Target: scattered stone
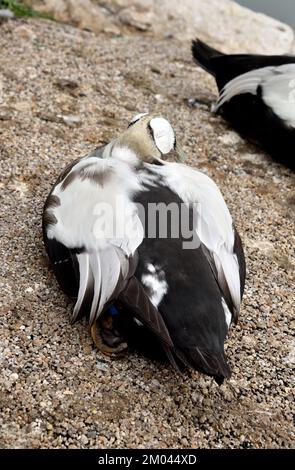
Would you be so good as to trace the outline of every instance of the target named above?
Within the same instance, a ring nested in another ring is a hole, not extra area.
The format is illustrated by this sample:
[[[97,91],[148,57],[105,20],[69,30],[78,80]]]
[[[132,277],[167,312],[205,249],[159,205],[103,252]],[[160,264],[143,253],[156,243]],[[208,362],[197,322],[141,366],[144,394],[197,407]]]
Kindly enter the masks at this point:
[[[97,361],[96,366],[98,370],[103,371],[103,372],[107,370],[109,366],[108,365],[107,363],[103,362]]]
[[[81,120],[80,116],[72,115],[58,115],[60,116],[56,116],[61,119],[62,122],[69,126],[74,126],[79,125],[81,124]]]
[[[0,9],[0,23],[8,20],[12,18],[14,18],[14,14],[11,10],[7,9]]]
[[[79,85],[76,81],[69,79],[61,78],[63,79],[58,79],[56,82],[56,86],[62,90],[71,91],[76,90],[79,86]]]
[[[7,121],[11,120],[13,115],[11,110],[4,110],[0,109],[0,121]],[[1,94],[1,90],[0,88],[0,92]],[[1,101],[1,97],[0,95],[0,99]]]
[[[36,36],[31,28],[26,25],[22,25],[17,27],[14,29],[14,34],[18,36],[19,38],[30,41],[34,41],[36,38]]]
[[[85,436],[87,435],[82,435],[80,440],[81,440],[82,445],[87,445],[89,441],[87,437]]]
[[[233,131],[231,131],[219,136],[218,140],[225,145],[230,146],[240,144],[243,142],[242,138],[235,132]]]
[[[152,25],[153,17],[151,12],[147,11],[141,12],[137,11],[134,9],[124,9],[120,11],[119,15],[119,19],[122,23],[133,27],[139,30],[140,31],[146,31],[150,29]]]

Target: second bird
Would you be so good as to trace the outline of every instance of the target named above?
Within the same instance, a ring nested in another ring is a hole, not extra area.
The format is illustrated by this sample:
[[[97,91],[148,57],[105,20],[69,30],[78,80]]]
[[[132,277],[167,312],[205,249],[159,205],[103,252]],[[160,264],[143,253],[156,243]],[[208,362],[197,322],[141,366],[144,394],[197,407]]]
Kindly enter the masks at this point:
[[[227,55],[207,45],[198,39],[192,42],[192,51],[195,62],[215,77],[219,92],[219,98],[213,110],[222,114],[234,127],[243,136],[258,144],[276,160],[294,170],[295,124],[295,56],[273,55],[261,55],[241,54]]]

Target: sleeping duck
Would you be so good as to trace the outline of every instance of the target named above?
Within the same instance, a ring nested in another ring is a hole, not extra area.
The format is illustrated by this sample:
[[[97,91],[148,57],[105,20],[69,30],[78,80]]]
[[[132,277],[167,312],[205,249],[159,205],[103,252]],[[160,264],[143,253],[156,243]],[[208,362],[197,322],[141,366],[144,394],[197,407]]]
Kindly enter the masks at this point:
[[[43,216],[43,232],[45,246],[61,289],[75,301],[72,316],[73,322],[84,316],[88,317],[94,342],[102,352],[111,355],[120,354],[133,342],[139,347],[145,345],[145,349],[152,353],[162,352],[177,370],[188,367],[211,376],[219,383],[231,375],[224,351],[224,342],[232,322],[237,322],[245,280],[245,262],[241,241],[225,202],[217,186],[208,176],[181,163],[183,156],[171,124],[161,116],[142,114],[133,119],[126,130],[110,143],[71,163],[61,174],[55,183],[46,201]]]
[[[221,113],[235,128],[243,136],[258,144],[263,148],[277,161],[294,170],[295,166],[294,150],[295,146],[295,56],[281,55],[275,56],[240,54],[228,55],[216,50],[199,40],[194,40],[192,44],[192,51],[195,62],[215,77],[219,92],[219,98],[212,111]]]

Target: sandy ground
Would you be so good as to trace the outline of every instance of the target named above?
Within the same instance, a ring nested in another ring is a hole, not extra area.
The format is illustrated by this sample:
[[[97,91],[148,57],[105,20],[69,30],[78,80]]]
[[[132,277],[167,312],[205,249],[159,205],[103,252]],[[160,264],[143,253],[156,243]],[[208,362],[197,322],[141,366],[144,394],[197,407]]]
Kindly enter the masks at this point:
[[[294,182],[289,171],[274,163],[256,148],[244,143],[220,118],[210,114],[208,103],[215,98],[214,81],[192,63],[188,44],[136,36],[111,38],[44,21],[31,20],[6,23],[0,26],[0,126],[1,224],[0,409],[0,447],[108,447],[135,448],[242,447],[247,448],[294,447],[294,367],[295,363],[294,320]],[[248,277],[239,326],[232,328],[226,347],[232,370],[232,378],[220,388],[209,378],[193,373],[183,378],[176,376],[172,369],[134,354],[114,361],[105,359],[93,348],[87,324],[83,322],[71,326],[69,320],[72,305],[59,289],[45,258],[41,234],[41,216],[43,203],[56,177],[68,162],[106,142],[123,129],[134,114],[148,110],[158,111],[171,120],[188,156],[189,163],[208,173],[220,186],[244,241],[248,267]],[[205,103],[195,110],[187,107],[187,99],[196,96]]]

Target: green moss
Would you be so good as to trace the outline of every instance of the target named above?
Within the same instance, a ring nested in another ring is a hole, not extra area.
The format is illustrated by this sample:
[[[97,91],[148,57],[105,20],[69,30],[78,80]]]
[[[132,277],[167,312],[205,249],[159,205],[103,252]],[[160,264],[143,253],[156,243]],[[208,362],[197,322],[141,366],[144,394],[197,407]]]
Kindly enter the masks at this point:
[[[34,10],[28,6],[18,1],[14,0],[0,0],[0,9],[7,9],[11,10],[14,14],[15,16],[20,17],[36,17],[54,20],[54,17],[48,13],[39,12]]]

